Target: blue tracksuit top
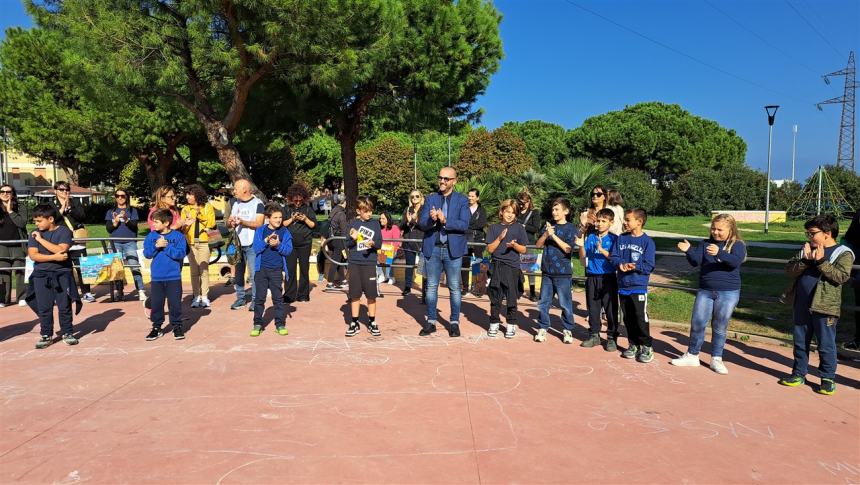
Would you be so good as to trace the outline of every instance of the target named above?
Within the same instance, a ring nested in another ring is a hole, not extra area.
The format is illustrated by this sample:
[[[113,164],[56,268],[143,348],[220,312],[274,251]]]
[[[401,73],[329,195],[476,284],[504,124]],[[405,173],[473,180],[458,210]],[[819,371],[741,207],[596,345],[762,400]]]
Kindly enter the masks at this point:
[[[649,277],[655,266],[655,242],[645,233],[637,237],[628,232],[620,235],[617,240],[615,246],[610,255],[610,261],[617,271],[619,294],[625,295],[634,294],[647,294]],[[617,268],[623,263],[636,263],[636,268],[631,271],[622,272]]]
[[[719,242],[707,239],[692,247],[686,253],[687,260],[694,267],[700,267],[699,289],[719,291],[726,291],[741,290],[740,266],[746,256],[746,249],[743,241],[736,241],[729,252],[725,251],[726,241]],[[706,253],[705,247],[710,244],[716,244],[719,248],[717,255],[713,256]]]
[[[288,255],[293,251],[292,235],[286,227],[280,227],[275,230],[270,229],[268,222],[255,229],[252,247],[255,253],[255,272],[260,270],[263,260],[262,253],[266,251],[274,251],[265,241],[265,237],[277,231],[280,242],[276,250],[283,262],[283,269],[286,281],[289,279],[289,274],[287,260]]]
[[[617,265],[613,265],[609,259],[598,252],[598,235],[595,233],[589,233],[584,242],[584,246],[586,257],[586,275],[589,276],[615,273],[617,269]],[[616,235],[609,232],[600,239],[600,244],[601,248],[611,253],[617,241]]]
[[[144,257],[152,260],[151,265],[151,277],[152,281],[168,281],[181,280],[181,272],[183,261],[187,252],[187,245],[185,236],[180,232],[172,229],[169,233],[163,234],[153,231],[148,234],[145,239],[143,245],[143,251]],[[168,245],[162,249],[155,246],[157,240],[162,237],[168,240]]]

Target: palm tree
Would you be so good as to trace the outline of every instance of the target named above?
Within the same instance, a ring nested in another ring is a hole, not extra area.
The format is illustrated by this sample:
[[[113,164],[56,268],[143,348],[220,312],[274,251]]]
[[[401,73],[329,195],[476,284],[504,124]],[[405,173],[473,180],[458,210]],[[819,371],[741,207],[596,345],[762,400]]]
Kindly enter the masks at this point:
[[[587,158],[575,158],[566,160],[560,164],[549,168],[547,175],[551,185],[550,193],[551,197],[567,197],[575,207],[584,200],[588,205],[587,197],[590,190],[596,185],[607,181],[606,164],[595,162]]]

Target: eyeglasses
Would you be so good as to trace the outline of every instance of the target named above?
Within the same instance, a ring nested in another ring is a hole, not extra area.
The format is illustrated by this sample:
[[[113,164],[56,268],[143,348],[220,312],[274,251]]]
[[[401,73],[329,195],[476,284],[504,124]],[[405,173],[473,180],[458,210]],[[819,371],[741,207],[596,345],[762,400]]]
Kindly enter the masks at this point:
[[[592,192],[591,195],[591,197],[601,197],[605,194],[601,192]]]
[[[0,194],[12,194],[12,191],[10,190],[0,190]]]
[[[411,195],[411,198],[414,199],[420,199],[421,197],[421,195]]]
[[[438,179],[439,181],[444,182],[448,182],[456,179],[456,177],[449,177],[439,176]]]
[[[60,187],[60,188],[55,189],[56,191],[63,192],[68,192],[71,190],[68,188],[64,188]]]
[[[127,198],[127,195],[125,194],[115,194],[115,198]]]
[[[806,231],[805,234],[807,238],[812,238],[816,235],[823,232],[824,231]]]

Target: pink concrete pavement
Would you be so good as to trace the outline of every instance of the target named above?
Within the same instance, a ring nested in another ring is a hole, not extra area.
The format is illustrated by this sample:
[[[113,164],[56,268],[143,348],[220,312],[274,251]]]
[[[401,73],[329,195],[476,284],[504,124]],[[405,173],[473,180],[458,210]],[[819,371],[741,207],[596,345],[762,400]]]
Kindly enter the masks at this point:
[[[687,336],[673,331],[655,331],[657,356],[651,364],[639,364],[601,350],[561,344],[557,331],[545,344],[531,342],[530,324],[513,340],[485,338],[487,299],[464,301],[463,338],[449,339],[443,329],[432,337],[417,337],[423,308],[414,297],[402,298],[390,288],[378,309],[383,337],[373,338],[365,331],[351,339],[344,338],[344,295],[313,290],[311,303],[294,304],[289,337],[278,336],[270,326],[259,338],[250,338],[251,313],[228,310],[233,297],[222,286],[211,310],[186,310],[187,340],[175,342],[170,334],[152,343],[143,340],[149,326],[137,302],[88,304],[75,321],[81,344],[71,348],[60,342],[42,351],[33,350],[39,327],[27,308],[0,309],[0,482],[45,483],[477,483],[523,482],[528,483],[856,483],[860,482],[860,370],[842,363],[836,396],[814,394],[817,377],[807,386],[790,390],[775,383],[791,364],[790,349],[730,341],[725,357],[731,374],[720,376],[706,368],[672,368],[667,360],[685,350]],[[537,316],[534,305],[523,300],[523,321],[531,323]],[[447,316],[448,300],[441,300],[441,315]]]

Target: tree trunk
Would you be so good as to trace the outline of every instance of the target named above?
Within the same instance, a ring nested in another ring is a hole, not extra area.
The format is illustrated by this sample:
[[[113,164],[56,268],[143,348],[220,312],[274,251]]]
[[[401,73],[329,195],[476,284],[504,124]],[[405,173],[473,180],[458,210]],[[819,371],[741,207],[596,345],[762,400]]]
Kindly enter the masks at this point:
[[[152,163],[152,153],[137,153],[137,160],[144,169],[152,192],[153,194],[159,186],[166,185],[166,173],[159,170],[157,164]]]
[[[356,206],[356,199],[359,194],[358,185],[357,162],[356,151],[355,147],[357,142],[357,133],[337,133],[341,148],[344,193],[347,201],[347,214],[355,214]]]
[[[232,144],[222,123],[216,120],[201,118],[199,116],[200,121],[204,124],[207,138],[212,146],[216,151],[221,162],[230,178],[231,182],[235,182],[240,179],[244,179],[250,182],[252,192],[265,203],[268,198],[257,187],[254,183],[242,160],[238,149]]]

